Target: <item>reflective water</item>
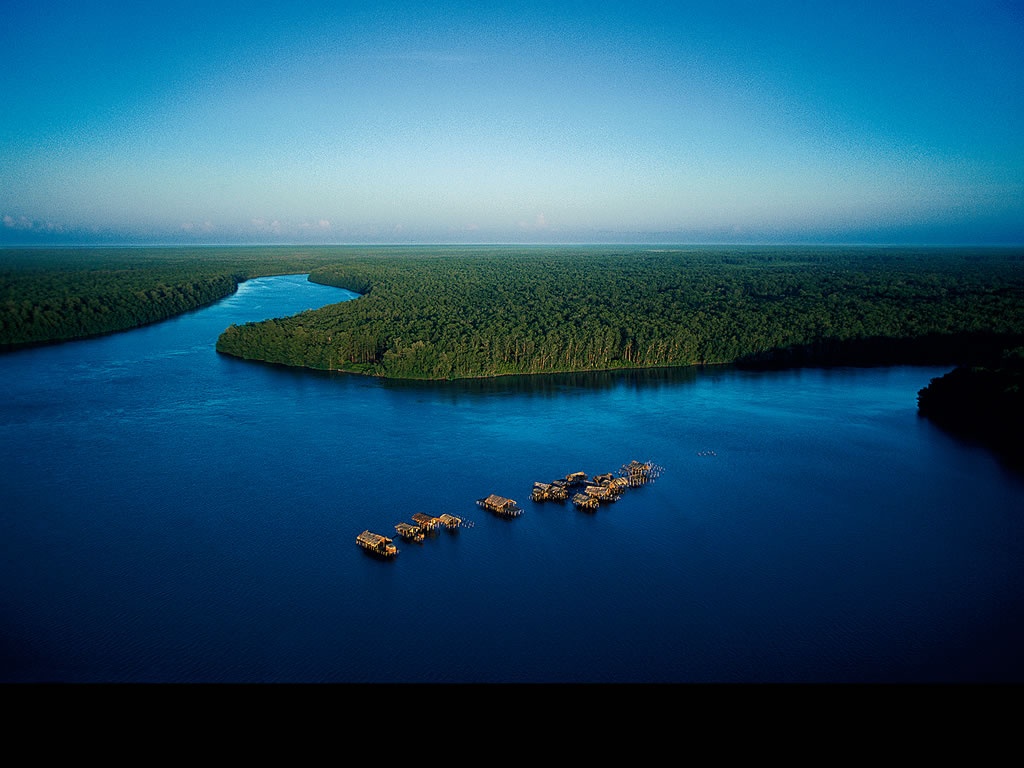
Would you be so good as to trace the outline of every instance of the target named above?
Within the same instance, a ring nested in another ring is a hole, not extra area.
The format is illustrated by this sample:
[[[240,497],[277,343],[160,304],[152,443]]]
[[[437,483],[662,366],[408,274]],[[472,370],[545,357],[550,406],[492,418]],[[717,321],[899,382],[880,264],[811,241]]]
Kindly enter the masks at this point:
[[[266,366],[216,355],[213,344],[226,325],[296,312],[352,296],[293,276],[250,281],[219,304],[161,324],[113,336],[0,356],[0,681],[425,682],[958,681],[1024,680],[1024,481],[981,448],[956,441],[916,415],[916,391],[946,369],[904,367],[759,373],[722,369],[508,378],[450,383],[395,382]],[[610,473],[634,458],[662,465],[662,477],[591,513],[529,501],[533,484],[573,472]],[[415,544],[396,539],[401,554],[389,562],[371,558],[354,544],[364,528],[388,535],[415,512],[457,514],[468,525]],[[516,519],[497,518],[474,503],[491,492],[515,499],[526,511]]]

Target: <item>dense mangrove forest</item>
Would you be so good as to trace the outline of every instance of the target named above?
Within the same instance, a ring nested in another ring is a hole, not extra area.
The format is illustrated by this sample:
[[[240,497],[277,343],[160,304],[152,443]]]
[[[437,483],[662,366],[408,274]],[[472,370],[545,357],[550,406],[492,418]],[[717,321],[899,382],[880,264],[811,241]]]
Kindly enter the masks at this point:
[[[434,379],[730,363],[759,366],[927,362],[954,365],[989,360],[1024,340],[1024,249],[966,248],[533,246],[313,247],[0,249],[0,350],[87,337],[136,327],[195,309],[232,293],[240,282],[254,277],[309,272],[312,281],[357,291],[363,297],[295,316],[227,328],[216,344],[218,351],[246,359],[387,377]]]
[[[370,250],[342,253],[336,261],[313,270],[309,279],[361,293],[362,298],[294,316],[227,328],[218,341],[218,351],[246,359],[395,378],[446,379],[522,374],[735,363],[755,366],[917,363],[957,364],[1019,345],[1024,338],[1024,251],[987,249],[829,248],[728,248],[496,247]]]

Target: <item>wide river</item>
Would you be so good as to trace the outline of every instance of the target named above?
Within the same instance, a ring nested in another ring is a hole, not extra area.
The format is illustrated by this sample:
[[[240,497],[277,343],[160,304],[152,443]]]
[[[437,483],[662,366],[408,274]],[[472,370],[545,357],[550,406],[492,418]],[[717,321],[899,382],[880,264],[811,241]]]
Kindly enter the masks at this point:
[[[727,368],[434,383],[397,382],[268,366],[219,356],[214,341],[228,324],[286,315],[355,296],[291,276],[248,281],[233,296],[200,311],[131,332],[0,356],[0,681],[11,682],[1024,682],[1024,480],[983,449],[952,438],[916,415],[916,392],[948,369],[911,367],[747,372]],[[661,477],[592,512],[529,500],[533,484],[575,472],[612,473],[634,458],[662,466]],[[384,562],[355,545],[363,529],[390,535],[415,513],[459,515],[466,525],[413,544],[396,538],[399,556]],[[499,518],[474,503],[492,493],[515,499],[525,512],[515,519]]]

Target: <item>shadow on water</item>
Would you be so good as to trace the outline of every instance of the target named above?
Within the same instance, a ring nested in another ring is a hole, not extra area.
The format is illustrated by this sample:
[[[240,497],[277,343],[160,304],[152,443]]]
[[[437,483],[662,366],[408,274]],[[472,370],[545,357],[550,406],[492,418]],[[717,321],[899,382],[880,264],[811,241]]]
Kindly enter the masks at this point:
[[[422,380],[378,378],[351,373],[298,367],[260,361],[245,361],[225,354],[224,360],[243,366],[258,365],[274,371],[276,375],[299,383],[313,380],[365,387],[379,387],[388,392],[428,395],[434,398],[456,400],[461,397],[524,397],[553,398],[621,389],[636,393],[696,385],[698,380],[742,373],[753,373],[831,367],[821,361],[796,365],[759,365],[746,360],[734,364],[558,373],[553,374],[512,375],[481,378],[446,380]],[[988,450],[996,457],[1006,470],[1019,475],[1024,473],[1024,453],[1016,442],[1008,445],[929,419],[937,429],[959,442]],[[838,367],[889,367],[890,363],[865,360],[859,365],[850,362]]]
[[[388,392],[421,395],[454,401],[464,397],[537,397],[546,399],[621,389],[638,393],[696,385],[698,380],[744,373],[770,372],[776,370],[803,370],[809,366],[771,368],[746,364],[635,369],[548,374],[514,375],[485,378],[446,380],[415,380],[379,378],[350,373],[298,367],[260,361],[247,361],[225,355],[224,360],[233,365],[246,366],[257,365],[273,371],[274,375],[298,384],[314,381],[360,387],[379,387]],[[964,445],[983,449],[991,453],[1008,472],[1019,476],[1024,474],[1024,453],[1018,443],[1000,443],[921,416],[944,434]],[[881,363],[866,367],[889,367]],[[829,368],[822,364],[810,368]]]
[[[597,371],[549,374],[517,375],[445,381],[429,381],[382,379],[382,386],[392,390],[427,392],[436,395],[506,395],[550,397],[561,396],[575,392],[591,392],[624,388],[638,391],[673,386],[693,384],[702,370],[694,367],[638,369],[612,371]]]
[[[1024,477],[1024,449],[1019,440],[1000,434],[991,434],[981,429],[963,425],[950,424],[920,413],[917,418],[932,425],[935,429],[964,446],[988,452],[1004,470],[1015,476]]]
[[[347,372],[298,367],[262,361],[244,360],[224,354],[225,361],[243,366],[259,365],[290,378],[353,383],[357,382],[379,386],[388,391],[430,394],[436,396],[501,396],[506,395],[550,397],[561,396],[575,392],[587,393],[625,388],[632,391],[656,390],[664,387],[694,384],[701,377],[734,370],[734,366],[724,365],[706,367],[698,366],[575,372],[548,374],[515,375],[447,380],[424,380],[381,378]]]

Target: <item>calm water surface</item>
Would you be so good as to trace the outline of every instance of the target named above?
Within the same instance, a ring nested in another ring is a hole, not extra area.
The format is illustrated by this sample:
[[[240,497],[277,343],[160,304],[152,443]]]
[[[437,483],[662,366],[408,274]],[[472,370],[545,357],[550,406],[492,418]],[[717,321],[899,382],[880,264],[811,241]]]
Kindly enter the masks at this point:
[[[916,391],[947,369],[906,367],[753,373],[728,369],[499,379],[438,384],[394,382],[265,366],[216,355],[215,338],[229,324],[286,315],[355,296],[290,276],[249,281],[217,305],[157,325],[102,338],[0,356],[0,681],[13,682],[686,682],[1024,681],[1024,481],[982,449],[953,439],[916,416]],[[663,465],[661,478],[592,513],[528,499],[534,480],[614,471],[633,458]],[[387,534],[417,511],[462,516],[468,527],[414,544],[397,541],[401,554],[386,563],[367,556],[354,542],[364,528]],[[526,512],[514,520],[499,519],[474,504],[490,492],[517,499]]]

